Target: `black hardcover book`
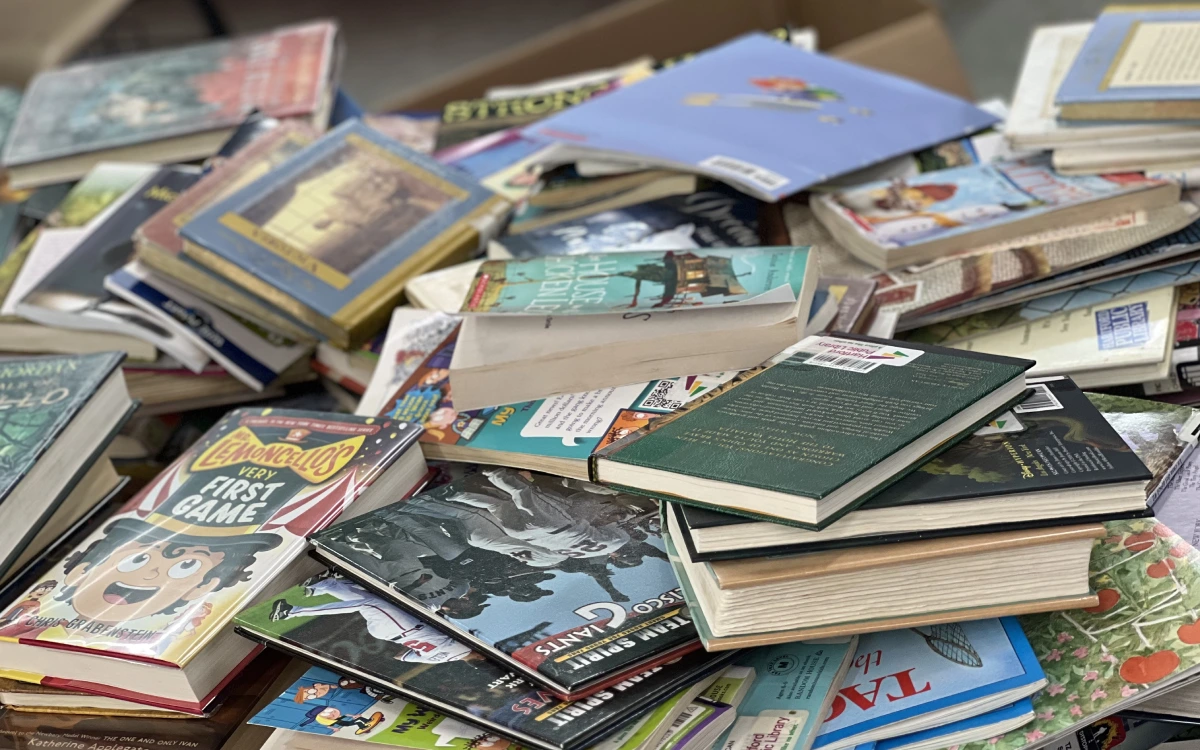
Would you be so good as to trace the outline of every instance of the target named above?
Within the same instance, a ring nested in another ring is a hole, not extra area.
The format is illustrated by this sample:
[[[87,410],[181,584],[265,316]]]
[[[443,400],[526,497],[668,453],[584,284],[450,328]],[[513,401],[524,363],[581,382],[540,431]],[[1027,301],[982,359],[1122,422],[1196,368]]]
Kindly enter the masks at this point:
[[[576,698],[700,645],[665,551],[657,502],[577,480],[489,466],[481,472],[336,525],[310,538],[317,556],[378,593],[565,698]]]
[[[540,750],[580,750],[591,746],[677,691],[725,667],[737,652],[707,653],[698,649],[641,672],[576,701],[565,701],[377,595],[349,579],[325,573],[241,613],[235,621],[239,633],[389,693],[393,693]]]
[[[681,540],[698,562],[807,552],[942,537],[1147,516],[1146,489],[1155,476],[1132,447],[1068,377],[1031,379],[1027,399],[956,445],[945,450],[825,530],[818,532],[780,527],[729,514],[689,506],[682,508]]]

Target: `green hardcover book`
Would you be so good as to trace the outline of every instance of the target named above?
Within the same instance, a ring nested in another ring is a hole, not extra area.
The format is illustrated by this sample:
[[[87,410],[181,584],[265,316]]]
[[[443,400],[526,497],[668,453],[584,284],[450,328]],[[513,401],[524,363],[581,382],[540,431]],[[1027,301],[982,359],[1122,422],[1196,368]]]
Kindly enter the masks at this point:
[[[952,445],[1019,398],[1025,393],[1025,371],[1034,365],[1033,361],[926,346],[897,346],[896,342],[857,336],[816,336],[807,338],[673,414],[661,418],[591,455],[589,469],[593,481],[682,502],[819,530],[911,470],[923,458]]]

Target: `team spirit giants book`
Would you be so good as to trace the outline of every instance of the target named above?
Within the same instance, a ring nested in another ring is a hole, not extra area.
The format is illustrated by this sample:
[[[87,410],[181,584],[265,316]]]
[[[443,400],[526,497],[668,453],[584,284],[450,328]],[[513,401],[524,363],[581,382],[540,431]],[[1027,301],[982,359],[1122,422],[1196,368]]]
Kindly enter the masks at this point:
[[[670,415],[656,418],[644,427],[596,451],[589,459],[590,478],[598,483],[767,520],[819,530],[903,476],[931,454],[961,440],[1025,394],[1025,371],[1035,364],[1030,361],[922,345],[898,346],[892,341],[847,335],[808,337]]]
[[[582,481],[503,468],[486,468],[482,472],[339,524],[310,538],[317,555],[376,591],[564,697],[583,696],[644,667],[700,646],[662,544],[658,503],[651,499],[617,493]]]
[[[732,655],[694,650],[662,665],[652,666],[574,703],[562,700],[408,612],[347,579],[326,572],[240,613],[236,619],[238,632],[383,691],[423,704],[447,715],[477,725],[538,750],[581,750],[593,745],[682,688],[720,670]]]
[[[325,127],[332,95],[330,83],[336,66],[336,25],[324,21],[276,29],[262,34],[156,51],[89,60],[36,75],[26,91],[15,123],[0,158],[16,188],[76,180],[101,160],[168,163],[210,157],[251,110],[258,109],[271,116],[304,118],[318,127]]]
[[[196,214],[181,230],[185,256],[311,327],[341,349],[360,345],[383,327],[400,296],[405,280],[438,266],[466,260],[507,210],[508,203],[467,177],[389,139],[359,121],[351,119],[259,179]]]
[[[413,449],[420,428],[404,423],[345,415],[265,408],[233,410],[96,532],[34,584],[0,620],[0,659],[11,677],[198,714],[253,653],[253,645],[235,637],[227,625],[235,613],[253,599],[283,589],[304,572],[288,565],[305,549],[304,535],[325,527],[356,501],[353,512],[363,512],[410,491],[427,473],[419,451]]]

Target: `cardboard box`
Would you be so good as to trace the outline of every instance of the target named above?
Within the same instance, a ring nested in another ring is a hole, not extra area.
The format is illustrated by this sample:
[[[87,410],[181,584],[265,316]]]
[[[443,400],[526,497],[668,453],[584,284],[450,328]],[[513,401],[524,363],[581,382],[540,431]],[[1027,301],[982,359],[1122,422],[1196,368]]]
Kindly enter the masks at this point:
[[[479,97],[490,86],[524,83],[622,63],[644,54],[664,58],[701,50],[747,31],[773,29],[787,24],[816,27],[820,49],[847,60],[912,78],[943,90],[968,97],[970,93],[966,77],[937,11],[924,0],[627,0],[550,31],[518,47],[498,53],[452,71],[417,90],[390,103],[389,110],[439,110],[446,101]]]
[[[60,64],[66,60],[91,39],[122,10],[129,0],[39,0],[35,2],[0,2],[0,11],[5,19],[0,25],[0,85],[24,86],[29,77],[40,70]]]

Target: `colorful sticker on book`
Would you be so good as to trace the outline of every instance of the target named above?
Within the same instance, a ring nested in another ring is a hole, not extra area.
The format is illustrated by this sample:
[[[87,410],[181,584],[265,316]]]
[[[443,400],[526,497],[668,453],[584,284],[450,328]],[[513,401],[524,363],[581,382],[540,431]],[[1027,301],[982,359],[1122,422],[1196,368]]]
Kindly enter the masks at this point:
[[[1103,309],[1095,312],[1098,345],[1101,350],[1108,350],[1139,347],[1150,340],[1150,329],[1148,305],[1145,301]]]
[[[923,355],[924,351],[890,345],[830,337],[810,337],[786,349],[771,360],[773,364],[786,363],[811,365],[867,374],[880,366],[903,366]]]
[[[637,409],[647,409],[667,412],[674,411],[715,388],[733,379],[740,371],[731,370],[713,373],[673,378],[656,381],[649,392],[637,405]]]
[[[625,437],[648,424],[653,419],[662,415],[658,413],[628,409],[622,409],[617,414],[594,450],[598,450]]]
[[[986,425],[975,431],[974,436],[983,436],[999,434],[1015,433],[1024,431],[1025,427],[1023,423],[1016,417],[1012,411],[1007,411],[992,420]]]

